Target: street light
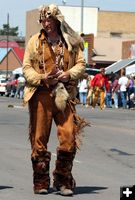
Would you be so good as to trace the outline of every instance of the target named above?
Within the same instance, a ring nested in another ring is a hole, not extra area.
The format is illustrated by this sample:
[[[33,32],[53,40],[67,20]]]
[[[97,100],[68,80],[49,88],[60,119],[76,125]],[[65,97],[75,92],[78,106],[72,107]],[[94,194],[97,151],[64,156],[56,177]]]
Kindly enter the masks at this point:
[[[63,5],[66,5],[67,1],[66,0],[62,0]]]
[[[83,23],[84,19],[83,21],[84,13],[84,0],[81,0],[81,26],[80,24],[81,29],[80,27],[82,34],[83,32]],[[68,0],[62,0],[63,5],[66,5],[67,1]]]
[[[8,50],[9,36],[9,13],[7,13],[7,57],[6,70],[6,79],[8,79]]]

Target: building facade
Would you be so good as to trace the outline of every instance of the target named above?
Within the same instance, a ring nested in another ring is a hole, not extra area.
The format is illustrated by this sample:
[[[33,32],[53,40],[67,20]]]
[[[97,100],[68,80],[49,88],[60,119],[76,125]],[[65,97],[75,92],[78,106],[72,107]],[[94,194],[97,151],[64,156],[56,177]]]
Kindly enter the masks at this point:
[[[97,36],[99,37],[116,38],[131,39],[135,38],[135,19],[134,21],[135,16],[135,12],[121,12],[103,11],[99,11],[98,14],[98,23]]]
[[[129,52],[130,47],[126,48],[125,42],[133,43],[135,36],[135,22],[134,20],[135,16],[135,12],[122,12],[102,11],[98,8],[92,8],[84,7],[83,14],[83,27],[84,39],[86,46],[86,51],[87,55],[86,56],[89,64],[95,62],[98,68],[102,67],[106,67],[121,59],[126,58],[125,54],[126,55],[130,54]],[[66,20],[73,29],[80,33],[81,13],[81,7],[65,6],[60,6],[60,8],[65,17]],[[26,12],[26,44],[32,35],[36,33],[41,29],[41,25],[37,23],[39,17],[38,10],[37,9]],[[133,44],[132,47],[133,49]]]

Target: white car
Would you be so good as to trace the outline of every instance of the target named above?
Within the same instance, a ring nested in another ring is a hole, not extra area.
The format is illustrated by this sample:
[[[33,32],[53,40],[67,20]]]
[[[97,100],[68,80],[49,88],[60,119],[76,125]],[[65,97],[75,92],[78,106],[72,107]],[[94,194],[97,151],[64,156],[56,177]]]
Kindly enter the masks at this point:
[[[0,93],[1,95],[5,95],[7,82],[6,79],[2,78],[0,78]]]

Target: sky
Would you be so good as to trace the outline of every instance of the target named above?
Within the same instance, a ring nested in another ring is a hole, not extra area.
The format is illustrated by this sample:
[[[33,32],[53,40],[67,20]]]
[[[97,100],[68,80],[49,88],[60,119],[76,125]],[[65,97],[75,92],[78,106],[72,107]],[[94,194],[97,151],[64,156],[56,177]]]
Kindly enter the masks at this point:
[[[62,0],[16,0],[0,0],[0,29],[2,29],[3,25],[7,23],[7,15],[9,12],[9,21],[10,27],[14,27],[18,26],[19,28],[19,36],[25,36],[26,12],[30,10],[36,9],[41,5],[45,4],[49,4],[54,3],[58,5],[63,5]],[[101,10],[118,11],[135,12],[135,0],[65,0],[67,6],[81,6],[81,2],[84,1],[84,6],[97,7]]]

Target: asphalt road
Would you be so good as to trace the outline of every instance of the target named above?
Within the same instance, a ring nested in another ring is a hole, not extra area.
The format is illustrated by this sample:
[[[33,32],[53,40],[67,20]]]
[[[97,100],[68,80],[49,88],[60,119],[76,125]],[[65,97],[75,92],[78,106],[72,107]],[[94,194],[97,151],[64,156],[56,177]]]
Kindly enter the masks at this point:
[[[130,110],[117,109],[106,109],[102,111],[98,108],[94,109],[77,106],[77,112],[91,122],[91,127],[87,127],[84,132],[83,143],[80,150],[77,154],[74,162],[73,173],[77,183],[75,194],[71,199],[96,200],[116,200],[120,199],[120,186],[135,184],[135,112]],[[32,188],[32,170],[30,158],[31,151],[28,136],[28,112],[27,108],[22,108],[20,100],[6,97],[0,97],[0,200],[40,200],[45,199],[50,200],[61,199],[65,199],[65,198],[54,193],[51,186],[50,192],[47,196],[41,195],[34,195]],[[53,172],[56,156],[56,152],[57,142],[55,125],[53,124],[49,146],[49,149],[52,153],[51,167],[50,171]],[[72,197],[66,197],[67,199]]]

